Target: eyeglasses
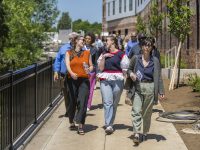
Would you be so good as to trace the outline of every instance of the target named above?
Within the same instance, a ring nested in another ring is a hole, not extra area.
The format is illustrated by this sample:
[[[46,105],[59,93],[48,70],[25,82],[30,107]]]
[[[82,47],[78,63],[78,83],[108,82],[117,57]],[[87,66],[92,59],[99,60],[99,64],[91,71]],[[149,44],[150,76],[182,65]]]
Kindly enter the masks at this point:
[[[86,37],[85,40],[91,40],[91,38],[90,37]]]

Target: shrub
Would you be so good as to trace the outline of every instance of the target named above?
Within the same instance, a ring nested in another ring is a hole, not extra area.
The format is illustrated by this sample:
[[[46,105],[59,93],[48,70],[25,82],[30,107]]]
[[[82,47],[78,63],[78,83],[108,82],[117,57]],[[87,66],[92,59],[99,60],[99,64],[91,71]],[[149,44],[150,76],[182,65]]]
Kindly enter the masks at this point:
[[[188,83],[187,84],[192,87],[192,88],[194,92],[199,91],[200,91],[200,77],[195,73],[191,74],[188,74]]]

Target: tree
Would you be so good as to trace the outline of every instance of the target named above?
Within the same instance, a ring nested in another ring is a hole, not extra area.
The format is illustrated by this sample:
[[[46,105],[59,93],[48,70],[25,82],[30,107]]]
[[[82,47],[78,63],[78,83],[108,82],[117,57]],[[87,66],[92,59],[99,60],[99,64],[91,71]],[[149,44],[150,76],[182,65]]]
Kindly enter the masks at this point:
[[[71,17],[70,17],[68,12],[63,12],[61,17],[59,21],[58,20],[57,30],[64,29],[70,29],[71,27],[72,20]]]
[[[3,0],[3,4],[6,8],[6,15],[4,19],[7,26],[9,30],[8,35],[8,39],[4,43],[4,48],[0,54],[0,70],[16,69],[24,67],[35,62],[40,58],[42,51],[43,47],[42,42],[48,37],[44,33],[52,30],[52,25],[54,24],[57,11],[55,5],[56,0],[22,0],[18,1],[14,0]]]
[[[5,7],[2,2],[2,0],[0,0],[0,54],[3,50],[4,45],[6,38],[7,40],[8,34],[8,27],[5,23],[5,18],[6,14],[5,11]]]
[[[177,87],[178,87],[180,75],[180,71],[181,53],[181,48],[182,44],[185,40],[188,34],[190,34],[191,30],[190,29],[190,24],[189,19],[192,15],[193,14],[190,8],[187,4],[189,3],[189,0],[174,0],[167,3],[168,13],[167,15],[169,19],[170,23],[168,26],[169,32],[170,32],[177,38],[179,42],[178,46],[178,50],[177,54],[173,71],[172,76],[170,83],[169,90],[171,90],[174,88],[174,84],[176,72],[178,60],[179,58],[179,70],[177,83]]]
[[[102,24],[100,23],[95,22],[91,24],[89,21],[84,21],[80,19],[76,20],[73,22],[73,30],[76,32],[80,31],[78,30],[83,30],[85,33],[90,32],[91,32],[95,33],[100,34],[102,29]]]
[[[149,30],[151,36],[156,37],[157,37],[160,32],[162,29],[162,21],[164,17],[164,14],[159,12],[158,4],[154,1],[151,6],[150,9],[149,22],[148,26]]]
[[[136,30],[139,34],[140,33],[146,34],[147,33],[146,28],[146,26],[143,20],[139,14],[137,17]]]
[[[59,15],[59,11],[57,9],[57,0],[30,0],[33,1],[37,4],[36,5],[34,15],[34,19],[35,21],[43,26],[45,32],[50,32],[52,30],[52,26],[55,25],[57,16]]]

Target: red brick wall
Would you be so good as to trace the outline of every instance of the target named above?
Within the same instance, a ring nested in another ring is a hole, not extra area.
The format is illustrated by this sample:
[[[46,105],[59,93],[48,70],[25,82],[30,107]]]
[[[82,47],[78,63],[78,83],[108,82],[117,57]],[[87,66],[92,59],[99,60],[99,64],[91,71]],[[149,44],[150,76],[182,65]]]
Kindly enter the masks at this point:
[[[192,33],[189,36],[189,40],[186,39],[182,47],[182,59],[188,64],[188,68],[196,68],[196,56],[199,60],[200,54],[196,55],[196,52],[200,50],[197,47],[197,42],[199,42],[200,44],[200,41],[198,41],[197,40],[197,16],[196,12],[197,0],[190,0],[190,7],[193,11],[194,13],[193,17],[190,18],[191,28]],[[160,33],[157,39],[157,45],[159,50],[163,53],[167,50],[175,46],[178,46],[178,41],[172,34],[170,37],[170,33],[167,30],[167,26],[169,23],[168,18],[165,17],[163,21],[163,28],[161,34]],[[141,13],[140,15],[143,17],[145,22],[148,22],[148,16],[150,13],[149,9],[151,4],[149,4]],[[166,7],[166,6],[163,0],[157,0],[157,1],[159,5],[159,9],[161,12],[165,12],[167,10]],[[200,68],[200,64],[198,65],[198,68]],[[167,0],[169,1],[171,0]],[[200,36],[199,39],[200,40]]]

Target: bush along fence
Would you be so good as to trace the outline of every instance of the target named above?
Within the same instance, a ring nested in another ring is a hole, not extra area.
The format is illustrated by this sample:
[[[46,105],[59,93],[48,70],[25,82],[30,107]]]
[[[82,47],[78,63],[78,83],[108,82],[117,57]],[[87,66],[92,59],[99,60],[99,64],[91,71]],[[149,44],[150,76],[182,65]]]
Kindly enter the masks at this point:
[[[15,71],[11,71],[8,73],[0,76],[0,150],[8,149],[13,150],[18,148],[31,134],[39,125],[42,121],[51,111],[62,98],[60,91],[60,83],[57,82],[53,82],[53,59],[48,60],[48,61],[32,65],[26,68]]]

